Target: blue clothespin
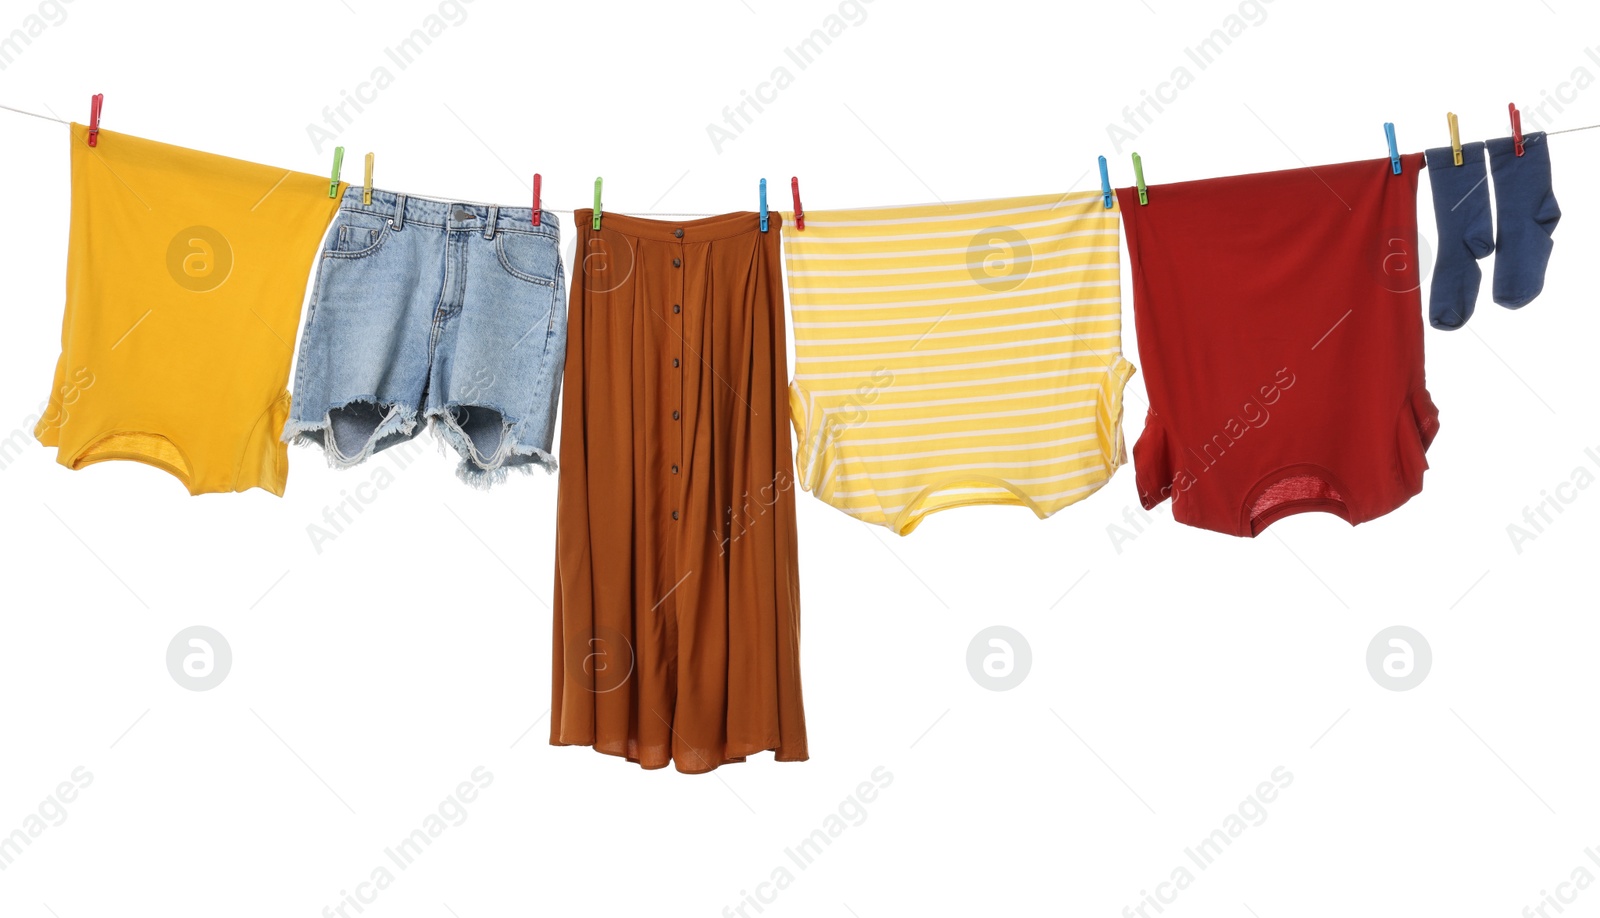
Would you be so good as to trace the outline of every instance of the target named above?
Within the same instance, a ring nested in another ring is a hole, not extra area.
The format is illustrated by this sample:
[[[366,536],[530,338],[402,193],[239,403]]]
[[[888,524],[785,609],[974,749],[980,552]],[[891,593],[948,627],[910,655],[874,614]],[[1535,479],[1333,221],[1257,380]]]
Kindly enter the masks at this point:
[[[1384,128],[1386,136],[1393,174],[1401,174],[1401,163],[1398,151],[1394,123],[1385,123]]]
[[[769,220],[767,197],[767,180],[762,178],[759,185],[760,207],[760,229],[763,233],[768,232]]]
[[[1106,158],[1103,155],[1098,157],[1098,162],[1105,208],[1110,209],[1113,205],[1113,192],[1109,180],[1108,167]]]

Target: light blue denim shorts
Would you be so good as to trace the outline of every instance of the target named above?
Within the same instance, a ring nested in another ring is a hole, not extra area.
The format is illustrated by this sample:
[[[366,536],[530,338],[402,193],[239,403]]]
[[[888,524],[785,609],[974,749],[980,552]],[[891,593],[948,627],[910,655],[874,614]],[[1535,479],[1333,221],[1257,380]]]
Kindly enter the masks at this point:
[[[566,320],[557,218],[546,210],[535,227],[530,209],[430,200],[374,189],[366,205],[360,187],[350,187],[324,241],[300,347],[290,414],[282,439],[323,448],[332,467],[349,468],[378,451],[415,437],[426,426],[461,456],[458,477],[483,489],[504,478],[509,469],[556,468],[551,448],[566,347]]]

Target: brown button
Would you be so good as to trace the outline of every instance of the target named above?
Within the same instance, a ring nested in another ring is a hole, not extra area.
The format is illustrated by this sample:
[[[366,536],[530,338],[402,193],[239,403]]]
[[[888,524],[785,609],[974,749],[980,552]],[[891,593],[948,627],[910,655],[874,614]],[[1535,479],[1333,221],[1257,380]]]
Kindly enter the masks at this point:
[[[681,267],[681,259],[674,258],[672,263],[675,268]]]
[[[672,520],[679,520],[679,512],[675,509],[671,514]]]
[[[671,471],[674,475],[679,473],[679,466],[675,464],[671,466]]]
[[[672,365],[674,368],[679,367],[680,363],[679,358],[673,358]]]
[[[682,238],[684,234],[683,228],[677,228],[674,232],[675,237]]]
[[[672,413],[672,418],[677,421],[680,417],[680,412],[675,409]]]
[[[673,312],[676,314],[681,311],[681,305],[676,303],[673,307]]]

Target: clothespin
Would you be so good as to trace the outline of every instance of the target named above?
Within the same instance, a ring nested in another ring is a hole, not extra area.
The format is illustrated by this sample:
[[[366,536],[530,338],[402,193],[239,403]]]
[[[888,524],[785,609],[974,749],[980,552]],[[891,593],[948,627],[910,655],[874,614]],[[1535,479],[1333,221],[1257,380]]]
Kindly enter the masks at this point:
[[[794,226],[796,231],[804,231],[805,225],[804,212],[802,206],[797,177],[791,177],[791,185],[794,208]]]
[[[344,146],[337,146],[335,152],[331,178],[329,188],[328,197],[333,198],[337,197],[344,152]]]
[[[1523,156],[1525,151],[1524,140],[1521,127],[1521,114],[1513,102],[1508,105],[1513,136],[1515,155],[1519,157]]]
[[[602,200],[601,194],[602,192],[602,178],[597,176],[594,186],[594,195],[592,229],[599,232],[601,226]]]
[[[93,94],[91,101],[91,108],[90,123],[87,138],[87,145],[91,147],[97,147],[104,94]]]
[[[541,223],[541,191],[542,179],[540,174],[536,173],[533,176],[533,191],[531,224],[538,227]]]
[[[1132,159],[1140,205],[1148,205],[1147,188],[1142,168],[1142,160],[1138,152],[1133,152]]]
[[[1394,124],[1385,122],[1384,126],[1393,174],[1401,174],[1402,168],[1396,140]]]
[[[1106,158],[1103,155],[1098,157],[1098,162],[1105,208],[1110,209],[1113,205],[1113,192],[1110,183]]]
[[[372,203],[373,175],[375,154],[369,151],[365,158],[365,173],[363,189],[363,205],[369,205]]]
[[[1447,113],[1447,117],[1453,154],[1453,161],[1455,166],[1463,166],[1463,156],[1459,132],[1458,119],[1456,113]]]
[[[760,210],[760,229],[763,233],[768,232],[768,226],[769,220],[767,198],[767,182],[765,178],[761,178],[759,186]]]

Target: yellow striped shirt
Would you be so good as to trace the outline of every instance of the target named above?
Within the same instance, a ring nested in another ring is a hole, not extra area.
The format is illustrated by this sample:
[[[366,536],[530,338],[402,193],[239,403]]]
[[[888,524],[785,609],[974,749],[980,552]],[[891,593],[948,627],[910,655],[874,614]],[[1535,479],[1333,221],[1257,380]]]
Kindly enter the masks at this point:
[[[956,506],[990,503],[1027,506],[1041,519],[1097,490],[1127,458],[1121,434],[1122,390],[1135,369],[1120,354],[1120,210],[1105,208],[1099,193],[997,199],[964,203],[807,212],[804,231],[783,225],[796,356],[789,401],[798,441],[797,476],[803,487],[845,513],[908,535],[929,513]]]

